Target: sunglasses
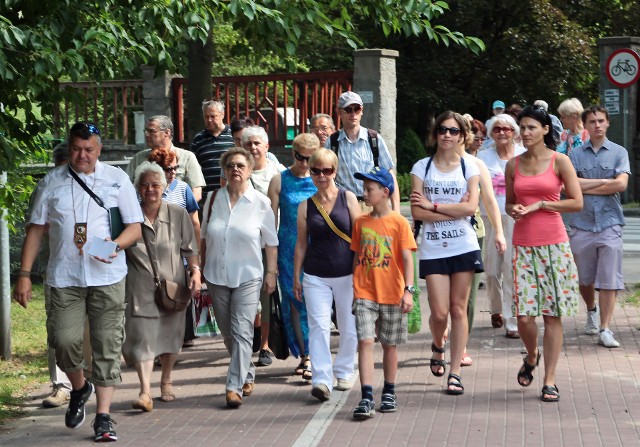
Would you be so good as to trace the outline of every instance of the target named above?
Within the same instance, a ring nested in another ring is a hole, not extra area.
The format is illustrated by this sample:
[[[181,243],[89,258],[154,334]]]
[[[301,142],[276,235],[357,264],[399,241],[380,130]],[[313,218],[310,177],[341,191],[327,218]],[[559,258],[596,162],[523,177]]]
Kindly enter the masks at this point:
[[[358,105],[354,105],[356,106],[349,106],[342,109],[345,113],[350,114],[356,112],[354,113],[358,113],[362,110],[362,106]]]
[[[439,126],[436,128],[436,132],[440,135],[444,135],[448,132],[449,132],[451,136],[456,136],[460,134],[461,129],[454,127],[449,128],[444,126]]]
[[[168,173],[171,172],[176,172],[178,170],[178,166],[167,166],[169,167],[164,167],[163,170]]]
[[[329,168],[310,168],[310,171],[311,175],[318,176],[322,174],[326,177],[330,175],[334,174],[335,170],[334,166]]]
[[[496,126],[492,128],[492,133],[497,134],[504,132],[505,134],[513,132],[513,129],[510,127],[504,127]]]
[[[297,151],[294,150],[294,156],[296,160],[300,161],[304,161],[308,162],[310,158],[310,156],[304,156]]]
[[[100,132],[96,125],[90,122],[84,122],[80,121],[73,125],[70,130],[71,132],[75,132],[81,130],[85,130],[92,134],[100,135]]]
[[[227,163],[225,166],[226,169],[233,170],[233,169],[244,170],[247,166],[247,165],[240,163]]]

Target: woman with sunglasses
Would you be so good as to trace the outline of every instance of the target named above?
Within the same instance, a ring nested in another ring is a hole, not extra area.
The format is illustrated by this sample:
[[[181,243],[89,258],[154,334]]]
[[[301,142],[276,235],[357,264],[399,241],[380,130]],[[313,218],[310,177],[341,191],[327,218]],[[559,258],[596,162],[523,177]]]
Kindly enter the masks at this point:
[[[513,303],[518,322],[519,331],[527,352],[517,376],[518,383],[525,388],[533,382],[533,370],[538,366],[541,355],[538,345],[538,330],[535,317],[542,315],[544,322],[544,334],[543,338],[545,373],[540,400],[547,402],[557,402],[560,397],[556,383],[556,368],[563,344],[563,333],[561,316],[576,316],[579,298],[577,272],[566,231],[560,213],[581,211],[583,204],[583,198],[577,175],[568,156],[555,152],[556,141],[553,135],[550,115],[541,107],[526,107],[519,117],[520,129],[527,152],[509,161],[506,168],[506,211],[516,220],[513,237],[513,250],[514,288]],[[563,188],[567,198],[562,199],[559,194]]]
[[[249,181],[254,164],[254,159],[249,151],[235,146],[223,154],[220,161],[225,173],[227,184],[209,195],[204,207],[201,241],[201,257],[203,274],[212,298],[214,314],[230,357],[226,386],[226,405],[237,409],[243,402],[243,396],[250,396],[254,390],[255,367],[251,360],[254,319],[258,310],[261,288],[269,295],[275,290],[277,275],[277,247],[278,243],[274,215],[268,198],[251,186]],[[266,269],[263,265],[262,246],[265,251]]]
[[[337,156],[332,150],[320,149],[312,153],[309,163],[311,176],[317,191],[312,197],[300,203],[297,216],[297,239],[294,256],[293,291],[295,298],[302,302],[304,291],[309,329],[309,352],[312,359],[312,395],[322,401],[328,400],[333,388],[343,391],[352,388],[357,341],[355,319],[351,311],[353,299],[353,253],[350,248],[350,237],[354,221],[361,211],[356,196],[351,192],[338,188],[335,182],[338,164]],[[330,348],[330,332],[332,305],[334,301],[340,334],[339,348],[333,363]],[[334,388],[334,376],[337,382]]]
[[[300,362],[294,371],[296,375],[301,375],[304,380],[309,381],[312,374],[310,365],[307,314],[306,306],[304,300],[298,301],[293,294],[293,264],[294,252],[297,236],[297,214],[299,204],[314,194],[317,190],[309,174],[309,167],[308,162],[311,156],[320,146],[320,141],[314,134],[304,133],[295,137],[292,143],[293,164],[281,173],[273,177],[270,183],[268,193],[278,229],[279,247],[278,256],[279,281],[281,296],[281,308],[290,350],[295,357],[300,357]]]
[[[481,205],[481,213],[485,226],[485,248],[483,252],[483,258],[487,291],[490,301],[492,326],[497,329],[504,326],[506,338],[518,338],[517,322],[511,311],[512,297],[513,271],[511,260],[514,221],[505,211],[506,188],[505,179],[505,169],[509,160],[525,152],[525,148],[515,143],[515,137],[519,135],[519,128],[514,118],[507,114],[499,114],[489,120],[487,130],[493,140],[487,149],[478,152],[478,158],[485,163],[490,172],[494,192],[500,208],[502,228],[507,244],[506,251],[500,252],[495,247],[496,228],[491,222],[487,214],[487,209]]]
[[[471,130],[473,134],[473,140],[467,149],[468,153],[474,156],[477,156],[477,154],[486,139],[486,128],[484,124],[480,121],[474,118],[471,122]]]
[[[429,320],[433,341],[431,347],[433,354],[430,364],[431,373],[438,378],[445,374],[445,334],[449,316],[451,317],[451,369],[447,381],[446,393],[454,395],[464,394],[464,389],[460,376],[462,355],[467,342],[468,334],[467,305],[474,273],[482,272],[480,248],[470,219],[479,203],[479,170],[476,164],[466,162],[457,150],[469,139],[470,128],[466,120],[458,113],[447,111],[437,117],[430,137],[437,149],[435,155],[419,161],[412,168],[412,182],[411,207],[413,219],[424,222],[419,254],[420,264],[420,277],[426,279],[431,314]]]

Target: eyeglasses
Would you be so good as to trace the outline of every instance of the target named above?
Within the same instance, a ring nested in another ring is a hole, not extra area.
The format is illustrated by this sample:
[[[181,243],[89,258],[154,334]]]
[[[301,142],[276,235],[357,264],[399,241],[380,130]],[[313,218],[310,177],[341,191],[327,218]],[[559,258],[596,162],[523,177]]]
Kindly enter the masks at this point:
[[[505,134],[514,132],[512,131],[514,130],[510,127],[506,127],[494,126],[492,130],[492,133],[497,134],[504,132]]]
[[[310,171],[311,175],[318,176],[322,174],[326,177],[330,175],[334,174],[335,170],[334,166],[329,168],[310,168]]]
[[[163,167],[163,170],[168,173],[172,172],[176,172],[178,170],[178,166],[166,166],[168,167]]]
[[[362,106],[358,105],[353,105],[355,106],[349,106],[342,109],[345,113],[350,114],[356,112],[354,113],[358,113],[362,110]]]
[[[484,142],[486,139],[486,137],[474,137],[474,141],[477,142]]]
[[[236,169],[240,170],[244,170],[247,166],[247,165],[240,163],[227,163],[225,166],[226,169],[231,170]]]
[[[146,133],[155,134],[159,132],[163,131],[163,129],[149,128],[144,128],[144,132]]]
[[[313,126],[315,127],[311,127],[311,130],[323,132],[324,133],[328,133],[332,130],[331,127],[327,126]],[[346,113],[351,113],[349,112],[348,112]]]
[[[150,189],[162,189],[163,187],[164,186],[160,183],[154,183],[156,182],[152,183],[143,183],[139,184],[140,189],[141,188]]]
[[[96,125],[90,122],[83,122],[81,121],[76,123],[71,127],[70,132],[76,132],[80,130],[85,130],[92,134],[100,135],[100,132]]]
[[[294,150],[294,156],[296,160],[300,161],[304,161],[308,162],[310,158],[310,156],[304,156],[297,151]]]
[[[444,126],[439,126],[436,128],[436,132],[440,135],[444,135],[448,132],[449,132],[451,136],[458,136],[461,130],[459,128],[453,127],[449,128]]]

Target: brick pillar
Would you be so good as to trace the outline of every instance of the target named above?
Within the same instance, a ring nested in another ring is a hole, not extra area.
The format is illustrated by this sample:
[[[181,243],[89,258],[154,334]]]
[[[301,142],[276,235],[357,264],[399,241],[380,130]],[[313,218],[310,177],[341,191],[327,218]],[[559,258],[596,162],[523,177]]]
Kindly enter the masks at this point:
[[[384,49],[364,49],[354,51],[354,73],[353,90],[362,96],[364,107],[364,114],[361,122],[364,127],[376,129],[383,137],[395,162],[396,159],[396,102],[397,98],[396,75],[396,60],[399,56],[399,51]]]

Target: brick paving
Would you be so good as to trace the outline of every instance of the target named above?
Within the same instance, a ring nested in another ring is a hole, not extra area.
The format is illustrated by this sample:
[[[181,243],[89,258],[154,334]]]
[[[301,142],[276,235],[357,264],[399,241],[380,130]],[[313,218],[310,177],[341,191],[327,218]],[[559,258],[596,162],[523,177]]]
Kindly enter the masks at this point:
[[[612,328],[622,345],[619,349],[607,349],[596,345],[596,337],[582,334],[586,309],[582,304],[578,318],[564,318],[565,345],[558,366],[558,386],[562,397],[558,405],[539,401],[543,368],[536,369],[534,382],[527,388],[520,388],[515,379],[523,357],[521,341],[504,338],[504,330],[491,328],[486,295],[482,290],[478,298],[476,321],[468,346],[475,365],[463,369],[464,396],[448,396],[443,392],[446,377],[436,378],[430,374],[428,365],[431,339],[426,322],[428,313],[426,294],[422,293],[423,329],[410,337],[409,343],[399,349],[399,374],[397,382],[398,412],[390,414],[377,413],[371,420],[354,421],[350,414],[360,398],[358,383],[350,392],[335,391],[329,401],[323,404],[310,396],[310,386],[291,374],[298,360],[275,361],[272,366],[258,369],[255,392],[238,411],[226,409],[224,403],[225,377],[228,361],[220,338],[198,339],[195,347],[182,353],[173,380],[178,400],[165,404],[159,400],[159,371],[154,371],[154,412],[141,413],[131,409],[130,404],[139,391],[134,370],[123,368],[123,383],[117,388],[112,409],[120,446],[315,446],[387,445],[400,446],[500,446],[504,445],[549,446],[640,446],[640,308],[617,305]],[[44,409],[39,405],[49,389],[45,386],[34,393],[28,405],[29,415],[11,422],[12,428],[0,434],[0,445],[8,447],[33,446],[74,446],[92,443],[91,424],[96,401],[89,402],[87,420],[77,431],[64,428],[64,409]],[[376,348],[376,398],[378,402],[382,386],[381,348]]]

